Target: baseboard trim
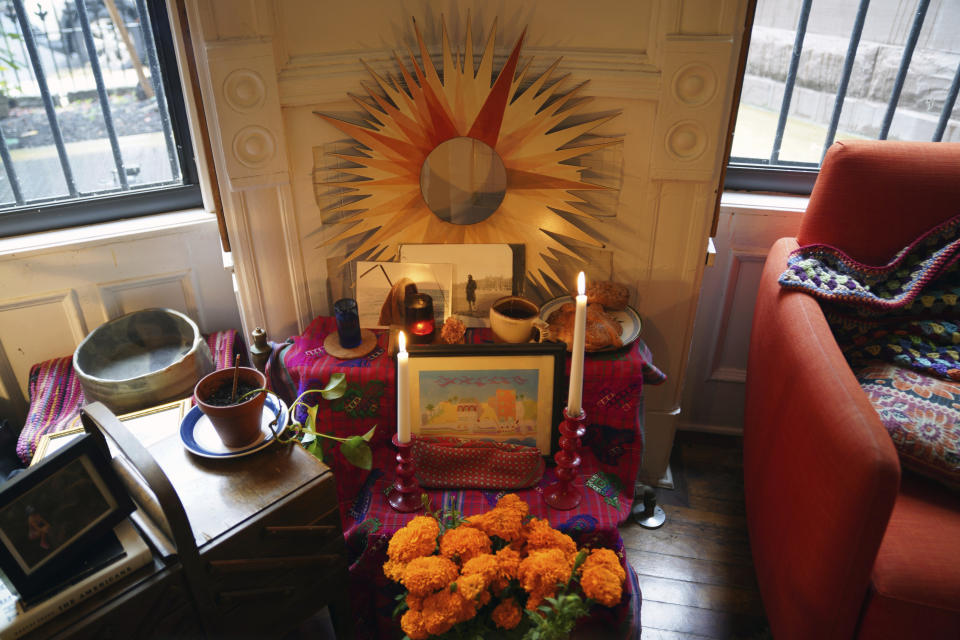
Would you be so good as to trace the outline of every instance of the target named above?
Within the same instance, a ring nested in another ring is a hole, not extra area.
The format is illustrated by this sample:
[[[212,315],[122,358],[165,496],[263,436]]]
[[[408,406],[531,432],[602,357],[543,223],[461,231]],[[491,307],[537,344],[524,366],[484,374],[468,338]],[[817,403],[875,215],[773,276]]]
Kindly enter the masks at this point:
[[[677,425],[677,431],[685,431],[711,433],[723,435],[742,436],[743,434],[742,426],[724,425],[717,425],[698,423],[684,423],[682,422]]]
[[[652,479],[648,477],[640,476],[638,484],[643,484],[659,488],[674,489],[675,487],[672,471],[670,465],[668,464],[662,477],[658,479]]]

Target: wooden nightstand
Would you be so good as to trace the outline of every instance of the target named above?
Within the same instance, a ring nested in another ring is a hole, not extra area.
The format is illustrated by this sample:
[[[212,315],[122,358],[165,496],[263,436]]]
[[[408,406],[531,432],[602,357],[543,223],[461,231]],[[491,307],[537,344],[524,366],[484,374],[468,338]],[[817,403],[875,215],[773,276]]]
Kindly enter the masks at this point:
[[[350,621],[345,550],[336,498],[335,480],[327,467],[297,446],[273,445],[253,455],[229,460],[202,459],[186,452],[177,437],[168,437],[144,448],[107,409],[97,403],[85,407],[83,421],[87,431],[107,434],[148,483],[167,521],[167,536],[173,548],[158,544],[153,564],[122,583],[60,615],[28,638],[116,638],[187,637],[278,638],[328,604],[339,637],[348,638]]]

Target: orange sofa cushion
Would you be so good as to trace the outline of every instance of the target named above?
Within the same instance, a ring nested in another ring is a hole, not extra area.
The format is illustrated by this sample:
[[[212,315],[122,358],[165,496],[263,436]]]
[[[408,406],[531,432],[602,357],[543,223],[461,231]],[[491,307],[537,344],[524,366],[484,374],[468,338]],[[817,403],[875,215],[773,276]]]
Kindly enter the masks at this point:
[[[870,591],[858,636],[866,638],[922,638],[926,640],[956,640],[960,631],[960,497],[928,480],[906,472],[902,478],[901,488],[872,570]]]

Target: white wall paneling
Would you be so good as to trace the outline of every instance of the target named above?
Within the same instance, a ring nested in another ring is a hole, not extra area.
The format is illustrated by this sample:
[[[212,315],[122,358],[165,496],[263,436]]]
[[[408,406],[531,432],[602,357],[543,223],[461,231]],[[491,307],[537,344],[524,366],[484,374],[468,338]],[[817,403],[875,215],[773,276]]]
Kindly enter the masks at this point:
[[[190,269],[167,274],[159,274],[147,278],[125,279],[117,282],[101,283],[98,286],[105,316],[111,318],[152,306],[175,309],[195,319],[199,316],[196,301],[196,288],[195,275]]]
[[[287,140],[279,99],[276,48],[280,43],[272,38],[274,3],[251,0],[244,2],[203,1],[186,3],[196,52],[205,113],[207,117],[236,273],[237,294],[245,335],[260,325],[272,336],[291,335],[303,329],[315,311],[310,307],[298,223],[291,203]]]
[[[21,421],[25,415],[25,403],[29,370],[34,357],[47,358],[72,353],[73,346],[86,335],[86,325],[78,304],[76,292],[72,289],[62,289],[0,300],[0,381],[4,385],[6,403],[0,403],[5,416]]]
[[[723,199],[715,242],[717,251],[715,264],[705,271],[686,378],[679,427],[684,429],[738,434],[742,432],[747,361],[754,304],[760,276],[770,246],[780,237],[796,235],[802,211],[806,205],[806,198],[765,196],[746,194],[726,194]]]
[[[460,48],[470,14],[472,40],[478,60],[496,17],[495,60],[502,62],[525,28],[521,65],[532,59],[531,75],[562,57],[557,75],[569,74],[569,87],[589,80],[582,94],[590,97],[590,113],[620,113],[597,129],[597,134],[624,137],[617,154],[619,190],[609,215],[587,223],[605,242],[609,266],[593,267],[634,288],[632,301],[644,318],[644,336],[670,380],[662,387],[647,389],[648,443],[645,474],[656,479],[665,471],[680,401],[726,131],[747,0],[604,0],[588,3],[572,0],[531,3],[520,0],[420,0],[412,5],[380,0],[358,3],[318,3],[311,0],[186,0],[203,95],[236,266],[237,288],[245,330],[261,324],[275,341],[301,331],[315,315],[328,313],[327,260],[334,252],[322,242],[331,232],[322,225],[313,182],[317,154],[344,139],[340,132],[317,117],[315,111],[344,117],[360,110],[347,94],[360,94],[371,79],[362,62],[382,74],[398,72],[394,55],[417,49],[410,19],[414,17],[432,57],[440,54],[441,15],[445,19],[451,43]]]
[[[22,420],[26,415],[28,369],[34,364],[55,357],[70,356],[87,333],[109,319],[145,307],[172,307],[192,317],[205,332],[241,326],[229,274],[224,268],[215,217],[202,212],[165,215],[98,225],[80,231],[67,230],[0,241],[0,282],[5,283],[0,295],[0,383],[3,387],[0,408],[1,416]]]
[[[747,355],[754,302],[760,275],[766,256],[766,251],[739,251],[735,249],[730,251],[725,281],[721,284],[723,305],[713,342],[710,364],[707,368],[707,380],[713,382],[735,382],[744,383],[746,378]]]
[[[28,403],[26,395],[17,379],[16,373],[1,342],[0,344],[0,389],[2,393],[0,397],[0,416],[10,420],[17,426],[22,425],[26,417]]]

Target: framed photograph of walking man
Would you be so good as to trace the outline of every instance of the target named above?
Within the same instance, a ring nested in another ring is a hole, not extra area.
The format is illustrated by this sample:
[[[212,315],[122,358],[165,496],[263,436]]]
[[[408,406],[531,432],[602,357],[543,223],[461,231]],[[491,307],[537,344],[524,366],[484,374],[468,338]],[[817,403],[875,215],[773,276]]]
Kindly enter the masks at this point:
[[[483,327],[489,325],[488,315],[491,304],[499,298],[516,293],[514,279],[514,251],[509,244],[403,244],[400,249],[400,261],[404,263],[441,263],[453,265],[452,306],[452,312],[468,327]]]

